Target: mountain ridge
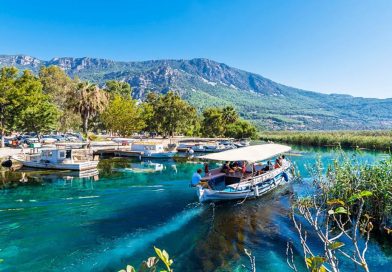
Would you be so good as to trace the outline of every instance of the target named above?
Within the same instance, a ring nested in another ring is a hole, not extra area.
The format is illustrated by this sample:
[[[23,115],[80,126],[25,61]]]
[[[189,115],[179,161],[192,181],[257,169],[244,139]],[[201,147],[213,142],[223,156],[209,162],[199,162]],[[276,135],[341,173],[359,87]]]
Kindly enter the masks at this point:
[[[252,121],[260,127],[272,129],[296,129],[301,130],[314,129],[318,130],[329,129],[379,129],[392,128],[392,99],[364,98],[341,94],[326,94],[304,90],[284,85],[273,81],[260,75],[239,69],[205,58],[200,58],[176,60],[171,59],[140,61],[116,61],[105,59],[85,57],[80,58],[66,57],[57,57],[47,61],[25,55],[0,55],[0,67],[7,66],[15,66],[20,69],[30,69],[36,74],[42,65],[47,66],[56,65],[63,69],[69,76],[77,76],[84,80],[88,80],[103,85],[108,80],[114,79],[129,82],[133,89],[133,96],[138,99],[143,99],[148,91],[164,93],[170,89],[176,91],[185,99],[200,109],[210,106],[234,105],[243,117]]]

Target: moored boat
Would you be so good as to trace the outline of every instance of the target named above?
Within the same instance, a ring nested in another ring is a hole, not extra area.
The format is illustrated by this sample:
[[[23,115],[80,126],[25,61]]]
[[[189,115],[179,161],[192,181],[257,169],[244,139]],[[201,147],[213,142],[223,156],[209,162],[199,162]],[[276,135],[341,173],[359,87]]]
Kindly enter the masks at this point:
[[[13,159],[20,162],[26,167],[48,169],[68,170],[83,171],[97,168],[98,162],[99,161],[91,160],[89,156],[86,152],[86,150],[82,150],[78,152],[72,149],[40,149],[36,153],[26,154],[20,154],[13,156]]]
[[[292,167],[291,162],[285,159],[280,160],[279,166],[275,168],[270,167],[269,164],[258,163],[292,150],[289,146],[274,144],[265,144],[245,147],[237,149],[225,151],[218,153],[205,155],[199,158],[214,161],[226,161],[246,163],[247,165],[246,171],[237,171],[231,170],[223,173],[220,169],[215,169],[210,172],[201,180],[208,183],[210,188],[203,187],[200,185],[197,186],[197,194],[200,202],[213,202],[231,200],[238,200],[258,197],[273,190],[281,184],[290,180],[292,176],[290,171]]]
[[[144,173],[150,173],[159,172],[163,171],[164,167],[164,165],[159,163],[156,163],[149,161],[145,162],[137,163],[132,163],[131,162],[130,167],[115,169],[113,169],[119,172],[125,172]]]
[[[129,150],[119,150],[114,152],[115,156],[130,157],[136,157],[156,159],[164,159],[171,158],[177,154],[177,152],[173,151],[166,151],[163,145],[163,144],[158,143],[154,142],[134,142]]]

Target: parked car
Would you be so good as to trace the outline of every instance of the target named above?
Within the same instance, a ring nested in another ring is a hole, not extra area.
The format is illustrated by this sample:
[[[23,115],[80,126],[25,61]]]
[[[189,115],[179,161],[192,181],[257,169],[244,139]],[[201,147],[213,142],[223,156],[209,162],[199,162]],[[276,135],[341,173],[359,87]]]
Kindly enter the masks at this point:
[[[54,136],[50,135],[45,135],[43,136],[42,136],[40,140],[42,142],[40,143],[49,144],[53,144],[57,142],[58,141]]]
[[[29,145],[34,143],[38,143],[40,142],[38,138],[34,137],[29,137],[25,138],[25,139],[24,143],[29,144]]]
[[[76,142],[83,141],[83,137],[82,139],[81,135],[68,133],[64,135],[65,139],[68,141],[72,142]]]

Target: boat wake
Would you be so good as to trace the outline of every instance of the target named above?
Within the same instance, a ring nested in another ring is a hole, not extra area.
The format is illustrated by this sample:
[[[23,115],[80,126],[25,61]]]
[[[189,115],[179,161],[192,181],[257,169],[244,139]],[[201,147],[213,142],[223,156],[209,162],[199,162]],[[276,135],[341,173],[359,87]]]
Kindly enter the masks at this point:
[[[202,206],[197,206],[185,210],[176,215],[167,222],[155,228],[149,230],[145,230],[127,237],[120,238],[115,241],[109,241],[110,245],[105,243],[98,252],[93,253],[86,256],[76,264],[76,263],[71,266],[64,269],[66,271],[80,271],[105,270],[105,268],[111,264],[119,263],[122,258],[129,257],[140,251],[148,248],[152,248],[156,240],[180,229],[187,224],[194,218],[201,214],[202,210]]]

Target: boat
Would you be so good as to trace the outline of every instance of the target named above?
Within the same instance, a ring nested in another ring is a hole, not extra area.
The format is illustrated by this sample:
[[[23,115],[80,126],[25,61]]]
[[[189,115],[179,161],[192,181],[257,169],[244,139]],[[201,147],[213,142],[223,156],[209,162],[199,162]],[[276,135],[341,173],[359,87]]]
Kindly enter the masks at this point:
[[[208,153],[212,153],[219,152],[231,149],[236,147],[230,146],[226,146],[217,142],[215,143],[182,143],[177,147],[177,151],[180,152],[189,152],[191,149],[193,152]]]
[[[163,171],[164,167],[164,165],[159,163],[156,163],[149,161],[145,162],[137,163],[131,163],[129,168],[125,168],[115,169],[116,171],[121,172],[125,172],[144,173],[150,173],[159,172]]]
[[[200,157],[202,159],[212,161],[219,161],[246,162],[247,167],[245,173],[239,172],[232,172],[222,173],[220,169],[213,169],[201,180],[207,182],[211,188],[205,188],[200,185],[197,186],[197,194],[200,202],[215,202],[233,200],[242,200],[252,198],[256,198],[271,191],[280,185],[290,180],[292,176],[291,172],[292,166],[291,162],[286,159],[282,161],[281,167],[267,171],[261,171],[266,165],[261,162],[287,152],[292,149],[288,146],[277,144],[264,144],[244,147],[212,154],[208,154]]]
[[[161,159],[165,159],[174,157],[177,153],[178,152],[172,151],[166,151],[164,148],[163,144],[158,143],[154,142],[134,142],[131,146],[130,150],[119,150],[114,152],[115,156],[130,157],[150,158]]]
[[[27,154],[20,154],[13,156],[13,159],[21,163],[26,167],[47,169],[68,170],[83,171],[87,170],[96,169],[99,161],[91,160],[86,152],[88,150],[62,149],[40,149],[36,151],[38,152]]]

